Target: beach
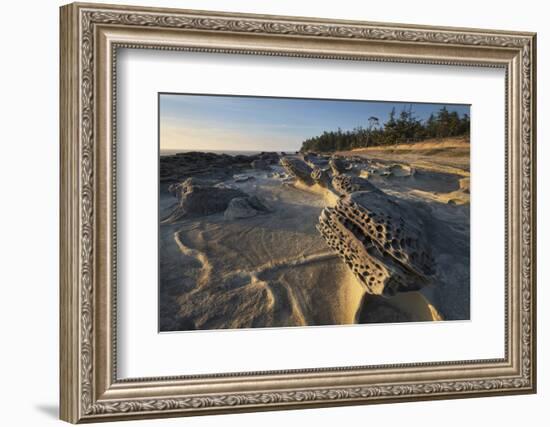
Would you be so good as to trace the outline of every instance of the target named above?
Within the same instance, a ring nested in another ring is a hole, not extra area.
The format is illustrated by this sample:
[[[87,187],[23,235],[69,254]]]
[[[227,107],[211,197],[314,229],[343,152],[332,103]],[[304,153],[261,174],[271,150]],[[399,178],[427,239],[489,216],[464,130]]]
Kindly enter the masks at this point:
[[[195,152],[162,156],[159,205],[160,331],[332,325],[453,320],[466,320],[470,317],[469,281],[469,142],[449,141],[438,150],[431,146],[410,144],[405,149],[380,147],[333,153],[261,153],[248,156]],[[372,234],[362,220],[378,224]],[[390,221],[391,216],[399,217],[402,227]]]

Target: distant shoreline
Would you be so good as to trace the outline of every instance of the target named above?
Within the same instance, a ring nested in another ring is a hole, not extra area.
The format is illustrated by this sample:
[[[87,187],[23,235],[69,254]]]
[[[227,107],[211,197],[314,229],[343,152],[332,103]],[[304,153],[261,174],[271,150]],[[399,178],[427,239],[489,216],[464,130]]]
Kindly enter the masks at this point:
[[[261,150],[256,151],[238,150],[197,150],[199,149],[190,150],[174,149],[164,150],[160,149],[160,156],[167,156],[174,155],[180,153],[185,153],[198,152],[203,153],[224,154],[233,156],[242,155],[257,155],[264,152],[275,152],[280,153],[284,151],[270,150]],[[293,153],[296,151],[288,151],[285,153]]]

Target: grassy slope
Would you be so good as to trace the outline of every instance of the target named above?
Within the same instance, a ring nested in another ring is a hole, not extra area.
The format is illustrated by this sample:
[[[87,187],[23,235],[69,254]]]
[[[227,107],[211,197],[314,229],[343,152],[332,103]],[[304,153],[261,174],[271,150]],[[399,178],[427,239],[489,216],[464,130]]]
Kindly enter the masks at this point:
[[[358,155],[378,160],[407,163],[418,168],[425,169],[445,171],[459,174],[465,176],[469,176],[470,164],[470,141],[464,138],[447,138],[440,140],[428,140],[416,143],[371,147],[352,150],[338,153],[344,155]]]

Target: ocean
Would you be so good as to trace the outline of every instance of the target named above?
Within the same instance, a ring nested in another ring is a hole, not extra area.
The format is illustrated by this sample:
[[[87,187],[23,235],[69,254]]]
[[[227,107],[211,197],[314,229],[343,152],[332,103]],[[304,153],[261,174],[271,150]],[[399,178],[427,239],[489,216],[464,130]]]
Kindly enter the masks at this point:
[[[162,156],[173,155],[178,153],[193,152],[205,152],[219,154],[225,154],[234,156],[237,155],[253,155],[261,153],[263,151],[249,151],[227,150],[193,150],[171,149],[166,150],[160,149],[160,155]]]

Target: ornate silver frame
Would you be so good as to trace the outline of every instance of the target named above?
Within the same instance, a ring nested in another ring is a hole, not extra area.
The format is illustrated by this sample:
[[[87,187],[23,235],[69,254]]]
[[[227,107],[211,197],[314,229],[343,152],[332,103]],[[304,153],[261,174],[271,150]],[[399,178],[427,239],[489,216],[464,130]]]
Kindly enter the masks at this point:
[[[255,15],[89,4],[73,4],[61,7],[61,82],[60,86],[61,184],[60,376],[61,390],[61,419],[74,423],[82,422],[296,408],[527,393],[536,392],[535,287],[536,208],[535,163],[535,34],[527,33]],[[116,54],[119,47],[343,59],[499,67],[506,69],[506,230],[506,334],[504,359],[265,372],[185,377],[118,380],[116,373],[116,257],[115,160],[114,151],[116,123]]]

